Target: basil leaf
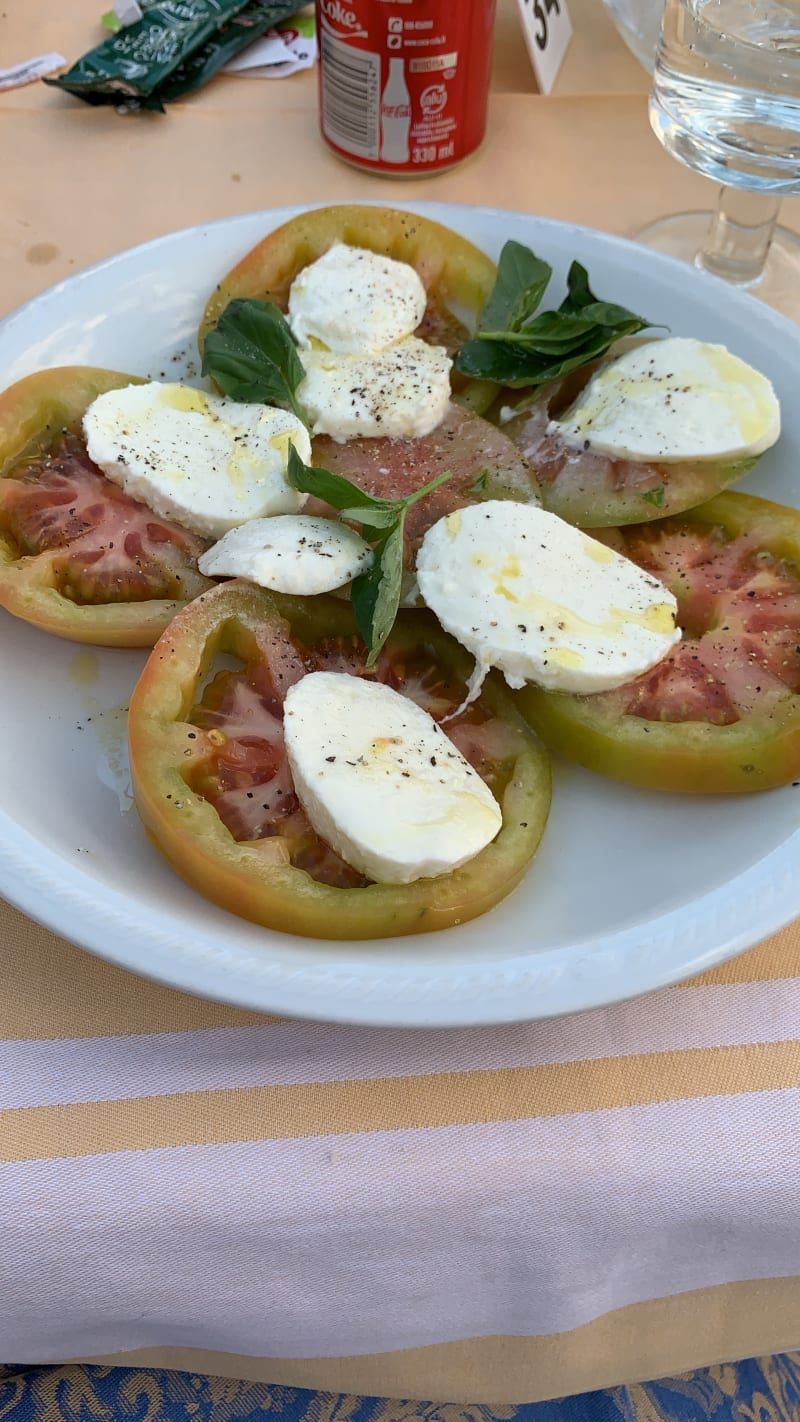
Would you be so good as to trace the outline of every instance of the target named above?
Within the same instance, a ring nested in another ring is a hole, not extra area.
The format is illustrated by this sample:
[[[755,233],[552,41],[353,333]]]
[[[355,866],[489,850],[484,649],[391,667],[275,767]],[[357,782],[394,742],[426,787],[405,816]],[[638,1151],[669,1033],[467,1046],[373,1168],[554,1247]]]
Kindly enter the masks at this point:
[[[490,342],[470,342],[469,347],[485,345],[486,351],[468,352],[469,373],[514,388],[532,386],[532,396],[542,386],[556,380],[605,354],[614,342],[623,336],[636,333],[648,324],[635,318],[626,325],[615,328],[592,326],[579,343],[565,348],[556,343],[543,342],[540,350],[521,344],[509,344]]]
[[[367,669],[373,666],[392,629],[399,606],[402,582],[403,540],[405,513],[403,509],[395,526],[375,547],[372,566],[352,582],[351,599],[359,631],[368,649]]]
[[[361,524],[362,530],[368,530],[374,533],[376,537],[380,536],[380,531],[391,527],[397,520],[397,507],[393,504],[387,504],[386,508],[363,506],[344,507],[339,510],[341,519],[351,522],[357,522]]]
[[[543,358],[536,363],[532,358],[528,375],[525,379],[505,382],[513,388],[531,387],[528,393],[514,408],[519,411],[529,408],[535,401],[539,391],[542,387],[582,367],[606,353],[611,343],[606,331],[600,331],[592,341],[586,343],[578,350],[567,356]]]
[[[443,484],[451,479],[454,471],[450,470],[442,473],[429,482],[400,501],[404,510],[410,507],[417,502],[428,495]]]
[[[385,501],[377,500],[344,477],[321,468],[305,465],[294,445],[290,443],[286,476],[290,485],[296,489],[319,498],[338,510],[346,510],[348,519],[360,520],[363,514],[357,511],[384,507]]]
[[[454,360],[455,368],[464,375],[498,384],[525,384],[529,360],[524,350],[510,343],[476,338],[465,343],[456,354]]]
[[[579,262],[573,261],[568,272],[567,281],[568,294],[560,306],[559,310],[569,314],[580,311],[583,307],[593,304],[596,299],[591,291],[588,280],[588,272]]]
[[[665,484],[661,483],[652,489],[641,494],[642,499],[658,507],[662,506],[664,502],[665,492]]]
[[[478,329],[479,333],[517,330],[533,313],[539,305],[552,273],[552,268],[523,245],[514,241],[507,241],[503,247],[498,265],[496,282],[483,311]]]
[[[616,341],[650,327],[652,323],[618,304],[599,300],[591,289],[586,269],[578,262],[571,263],[567,280],[567,295],[558,309],[535,313],[546,286],[550,268],[520,243],[508,242],[501,253],[497,281],[482,316],[476,336],[461,346],[454,359],[455,368],[465,376],[515,388],[530,387],[530,392],[516,408],[523,409],[532,403],[539,389],[605,354]]]
[[[295,395],[305,375],[289,326],[280,310],[273,303],[252,299],[236,299],[228,304],[214,329],[209,332],[204,345],[202,373],[212,377],[226,396],[245,402],[279,403],[288,404],[305,425],[306,419]]]
[[[338,510],[342,519],[360,524],[363,537],[369,542],[374,540],[372,566],[352,582],[351,599],[359,631],[368,649],[367,667],[372,667],[392,628],[398,610],[402,584],[404,524],[407,509],[452,477],[453,470],[442,473],[421,488],[398,500],[390,500],[373,497],[345,478],[324,469],[305,465],[294,447],[290,443],[286,477],[292,487],[320,498]]]
[[[287,480],[294,488],[311,494],[323,500],[339,511],[342,517],[378,529],[388,527],[409,507],[453,477],[453,471],[446,471],[405,497],[395,500],[390,500],[371,495],[344,477],[316,466],[305,466],[294,445],[290,443],[287,470]]]
[[[490,470],[486,467],[467,490],[471,494],[477,495],[486,491],[490,476]]]
[[[527,386],[541,386],[587,363],[608,347],[606,332],[595,332],[570,351],[539,352],[516,346],[486,343],[487,351],[482,361],[485,377],[512,388]]]
[[[546,312],[535,318],[518,332],[502,333],[502,340],[535,351],[568,349],[576,345],[592,332],[598,323],[592,320],[577,316],[565,316],[558,312]],[[486,335],[481,339],[488,340],[495,339],[492,335]]]
[[[639,329],[649,324],[646,321],[625,308],[615,304],[597,301],[581,309],[580,319],[591,321],[598,325],[616,328],[620,328],[632,323],[637,324]]]

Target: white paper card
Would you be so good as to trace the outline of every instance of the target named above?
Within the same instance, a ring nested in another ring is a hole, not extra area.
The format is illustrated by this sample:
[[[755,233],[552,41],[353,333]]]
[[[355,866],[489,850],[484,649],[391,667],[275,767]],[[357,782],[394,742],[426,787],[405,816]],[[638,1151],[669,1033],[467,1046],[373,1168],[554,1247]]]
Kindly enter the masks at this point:
[[[283,22],[247,47],[244,51],[225,66],[224,73],[235,73],[248,77],[283,78],[314,65],[317,55],[317,43],[313,16],[297,15]]]
[[[527,47],[540,92],[545,95],[550,93],[566,53],[572,33],[572,26],[567,6],[567,0],[517,0]]]
[[[0,69],[0,91],[24,86],[37,80],[65,66],[67,61],[64,56],[58,53],[52,52],[47,54],[35,57],[10,68]]]

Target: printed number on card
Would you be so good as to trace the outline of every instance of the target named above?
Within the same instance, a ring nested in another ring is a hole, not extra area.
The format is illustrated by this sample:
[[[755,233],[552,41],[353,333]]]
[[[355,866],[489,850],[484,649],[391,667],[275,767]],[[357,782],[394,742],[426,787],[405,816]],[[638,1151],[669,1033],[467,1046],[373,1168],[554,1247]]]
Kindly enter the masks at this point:
[[[546,95],[551,90],[566,52],[573,30],[567,8],[567,0],[518,0],[519,9],[527,47],[540,92]]]

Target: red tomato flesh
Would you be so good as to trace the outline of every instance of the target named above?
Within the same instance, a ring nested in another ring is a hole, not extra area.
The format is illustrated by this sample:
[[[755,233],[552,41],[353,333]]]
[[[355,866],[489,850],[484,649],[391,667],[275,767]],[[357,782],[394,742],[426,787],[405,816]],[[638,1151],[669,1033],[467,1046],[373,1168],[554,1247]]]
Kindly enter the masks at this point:
[[[358,637],[327,638],[308,646],[295,641],[276,627],[260,643],[260,657],[241,672],[222,671],[209,685],[191,718],[197,728],[211,734],[212,750],[190,782],[193,789],[212,804],[234,840],[250,842],[278,834],[289,849],[291,865],[306,870],[317,882],[342,887],[360,887],[370,882],[350,866],[315,833],[295,793],[284,744],[283,705],[287,689],[310,671],[334,671],[388,684],[414,700],[439,722],[456,709],[464,694],[463,683],[433,669],[428,657],[384,651],[373,669],[365,671],[366,650]],[[513,757],[516,745],[512,731],[504,737],[501,723],[488,721],[485,711],[473,706],[445,727],[447,735],[494,790],[499,790],[504,759]]]
[[[15,541],[20,556],[32,556],[59,549],[65,554],[54,561],[59,591],[74,602],[89,605],[184,597],[186,569],[195,569],[196,557],[207,544],[186,530],[163,519],[119,489],[92,463],[81,441],[69,435],[48,456],[25,465],[20,473],[0,480],[0,529]]]
[[[430,435],[414,439],[358,439],[341,445],[327,436],[317,436],[313,442],[313,463],[345,477],[373,496],[391,499],[404,498],[441,474],[451,471],[454,476],[408,510],[405,526],[406,566],[411,566],[424,533],[439,519],[457,509],[488,499],[515,499],[521,502],[538,501],[538,490],[526,462],[506,435],[481,417],[464,408],[452,405],[438,427]],[[327,511],[327,505],[318,505],[318,511]]]
[[[766,711],[800,691],[800,572],[797,566],[762,546],[756,534],[744,532],[730,539],[721,526],[707,530],[675,521],[635,528],[622,537],[625,555],[669,586],[680,600],[680,620],[685,636],[664,661],[631,684],[606,694],[625,714],[671,722],[702,720],[714,725],[731,725],[753,711]]]
[[[287,598],[232,580],[200,596],[177,615],[152,652],[130,701],[129,722],[131,769],[137,807],[151,839],[195,889],[224,908],[276,930],[327,939],[360,940],[429,932],[465,922],[488,910],[508,894],[524,875],[543,832],[551,799],[548,756],[515,707],[511,694],[494,676],[486,679],[479,700],[463,715],[441,726],[494,792],[502,811],[502,826],[493,841],[459,870],[403,885],[364,882],[315,835],[294,797],[283,745],[282,716],[285,691],[301,674],[321,668],[378,678],[426,708],[440,722],[462,702],[471,661],[424,610],[399,614],[377,666],[367,674],[351,607],[332,598]]]
[[[774,788],[800,777],[800,511],[743,494],[726,493],[684,514],[654,523],[608,530],[597,536],[666,584],[677,598],[682,640],[655,668],[614,691],[590,695],[545,692],[531,684],[519,693],[518,704],[550,748],[591,769],[647,788],[694,793],[734,793]]]
[[[103,646],[152,646],[181,606],[212,585],[197,569],[197,557],[207,544],[124,494],[89,460],[82,432],[83,415],[94,400],[105,392],[140,383],[136,376],[78,365],[39,371],[0,393],[0,607],[43,630],[74,641]]]

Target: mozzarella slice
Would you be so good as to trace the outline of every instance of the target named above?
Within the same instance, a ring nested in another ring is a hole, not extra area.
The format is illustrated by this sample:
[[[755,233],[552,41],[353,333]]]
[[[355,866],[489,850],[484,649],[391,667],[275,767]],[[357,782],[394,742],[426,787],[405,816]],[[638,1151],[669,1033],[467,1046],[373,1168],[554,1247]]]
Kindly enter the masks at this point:
[[[107,477],[162,516],[174,520],[197,533],[215,537],[254,517],[296,511],[303,506],[306,496],[291,488],[285,477],[290,442],[306,464],[311,460],[309,433],[293,413],[257,404],[244,404],[178,384],[148,383],[109,391],[95,399],[86,412],[83,423],[89,455]]]
[[[297,341],[304,347],[322,346],[338,353],[378,352],[389,345],[412,334],[421,321],[427,305],[427,293],[413,266],[367,250],[336,243],[323,256],[300,272],[292,284],[289,297],[289,321]]]
[[[548,689],[585,693],[607,690],[628,682],[660,661],[682,635],[676,627],[677,599],[658,581],[625,558],[554,515],[536,507],[504,501],[491,501],[460,510],[438,521],[424,536],[417,558],[417,577],[423,598],[441,622],[476,658],[476,673],[470,688],[472,700],[488,667],[498,667],[514,689],[531,680]]]
[[[304,351],[300,354],[307,375],[298,390],[298,398],[309,416],[314,434],[328,434],[339,442],[358,437],[412,438],[429,434],[443,419],[450,400],[450,371],[452,363],[444,348],[430,345],[414,337],[409,337],[389,348],[373,355],[341,355],[319,351]]]
[[[678,337],[645,343],[630,350],[598,371],[562,418],[549,424],[548,432],[557,432],[570,445],[584,447],[613,458],[647,461],[674,462],[690,459],[708,461],[758,456],[776,442],[780,433],[780,406],[770,381],[722,346]]]
[[[301,595],[321,594],[344,586],[371,564],[373,555],[365,541],[349,526],[332,520],[301,515],[284,515],[252,520],[230,531],[198,559],[199,570],[207,576],[239,577],[272,590]]]
[[[315,830],[342,858],[372,881],[400,884],[448,873],[473,857],[494,838],[502,826],[502,812],[488,787],[426,711],[388,686],[341,673],[315,672],[290,687],[285,701],[285,744],[297,794]]]

